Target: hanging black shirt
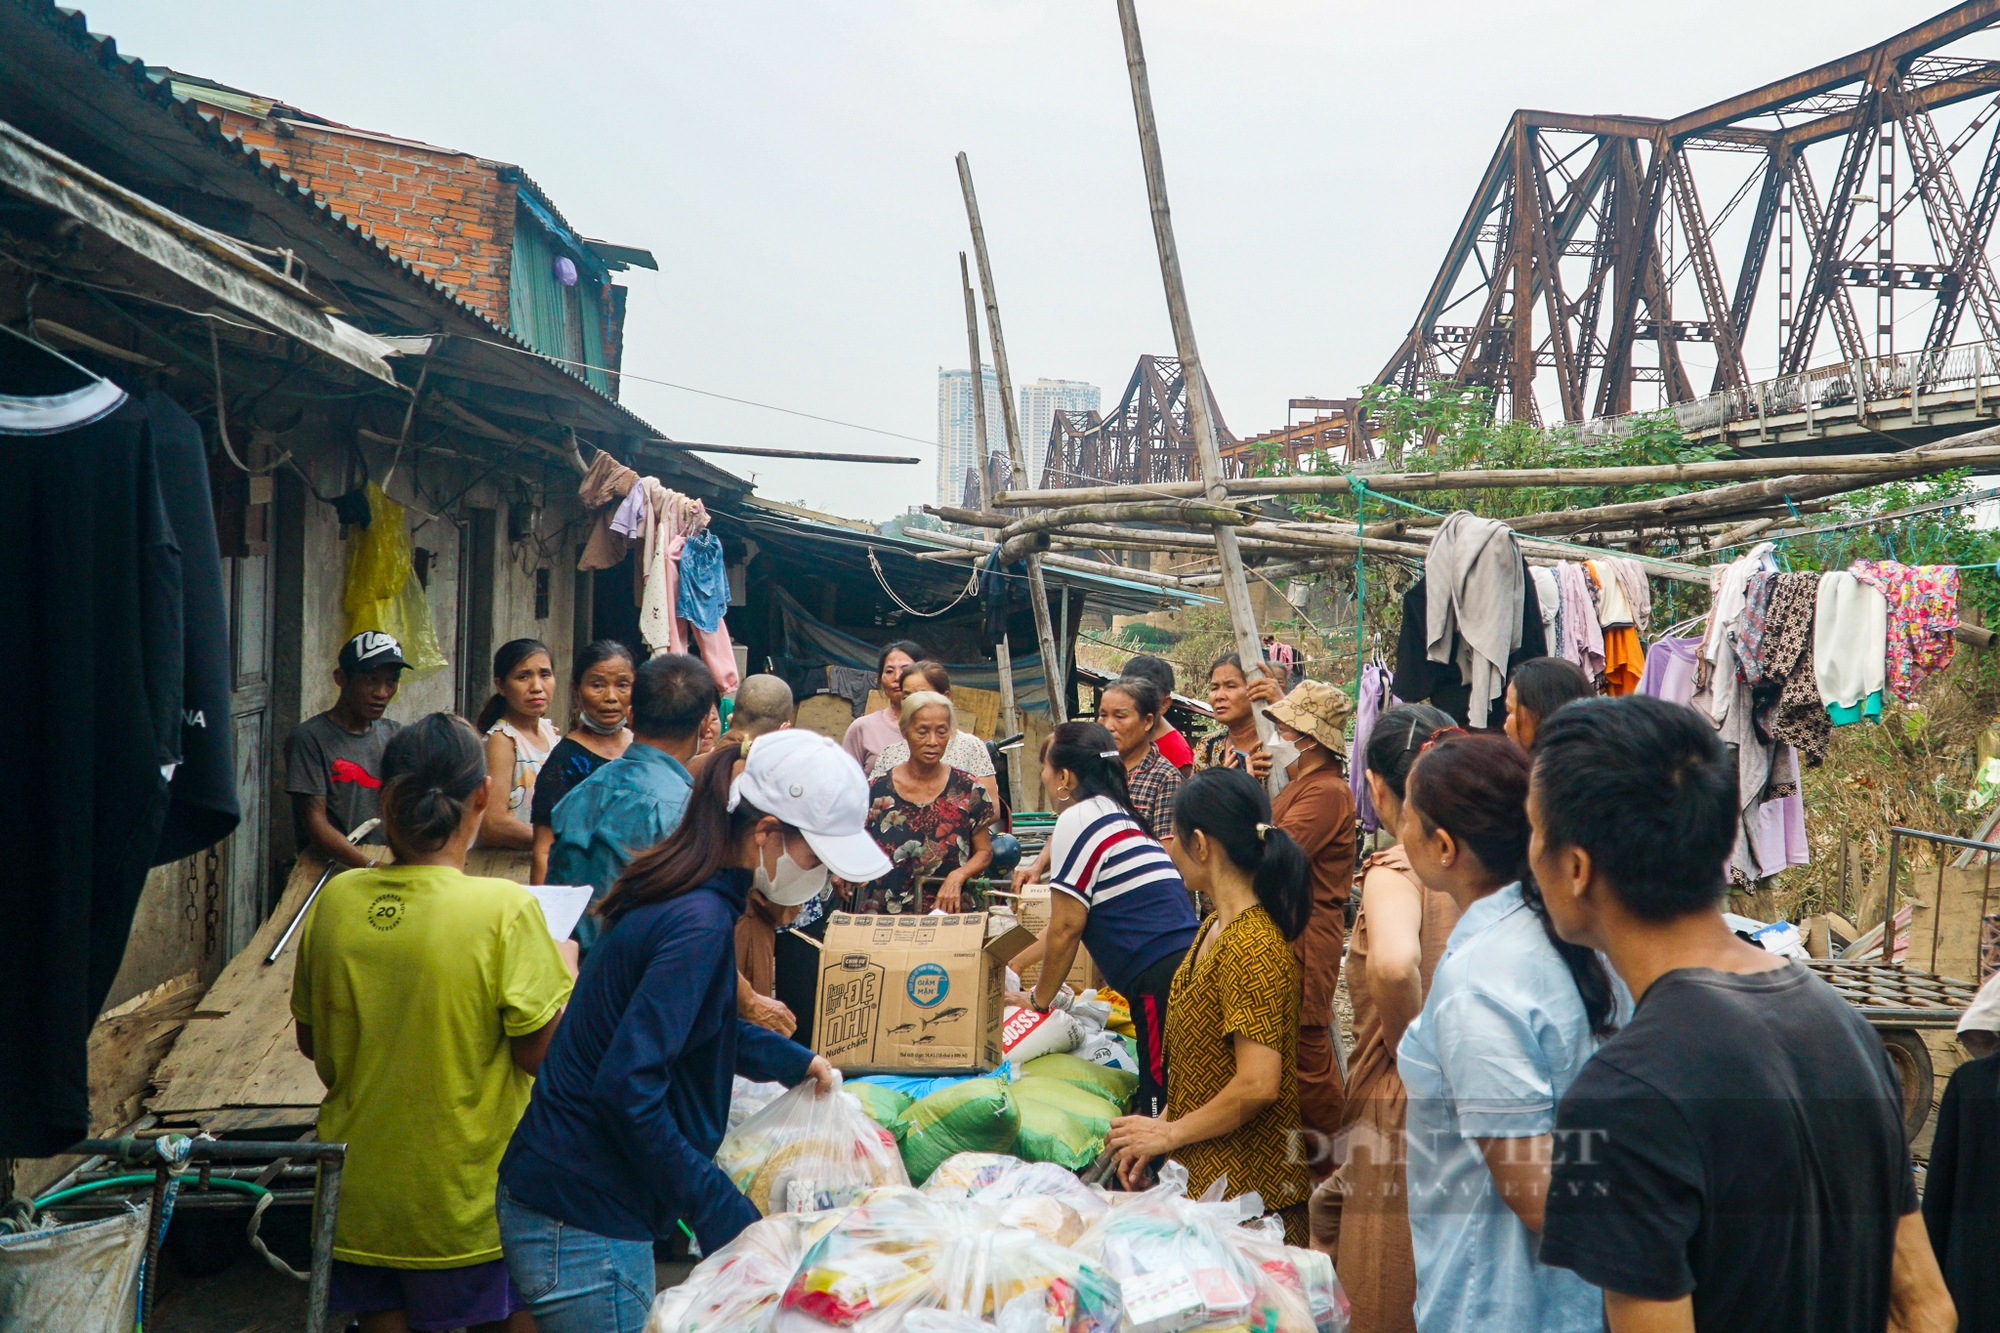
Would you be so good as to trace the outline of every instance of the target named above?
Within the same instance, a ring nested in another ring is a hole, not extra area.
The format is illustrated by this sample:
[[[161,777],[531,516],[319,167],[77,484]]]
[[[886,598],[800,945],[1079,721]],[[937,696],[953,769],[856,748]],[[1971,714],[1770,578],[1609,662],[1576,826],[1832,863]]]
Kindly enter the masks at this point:
[[[183,673],[177,723],[180,756],[169,787],[169,806],[152,864],[165,864],[218,843],[241,822],[236,783],[231,710],[230,624],[203,441],[199,427],[180,406],[156,390],[147,395],[143,403],[150,419],[161,498],[180,553],[180,606],[183,637]]]
[[[1407,703],[1428,702],[1452,716],[1461,727],[1468,725],[1470,690],[1454,661],[1434,662],[1426,656],[1428,591],[1426,578],[1421,578],[1404,594],[1392,689],[1395,697]],[[1527,659],[1547,655],[1547,644],[1533,583],[1523,560],[1521,571],[1524,594],[1521,625],[1522,643],[1507,659],[1508,672]],[[1504,693],[1489,705],[1489,729],[1498,730],[1505,715]]]
[[[1886,1322],[1895,1233],[1900,1219],[1917,1208],[1897,1085],[1880,1038],[1844,999],[1800,964],[1745,976],[1698,968],[1669,971],[1646,990],[1629,1025],[1599,1048],[1557,1108],[1556,1151],[1539,1258],[1609,1290],[1658,1302],[1692,1294],[1694,1326],[1702,1330],[1880,1333]]]
[[[18,834],[0,882],[0,931],[12,944],[0,989],[0,1156],[51,1156],[88,1130],[87,1035],[123,957],[132,915],[157,846],[169,796],[163,766],[181,759],[183,627],[179,552],[160,494],[149,414],[129,398],[114,410],[71,429],[27,435],[0,433],[7,483],[0,490],[0,581],[8,590],[0,622],[14,651],[22,771],[13,786],[12,826]],[[0,348],[0,394],[14,384],[10,353]]]

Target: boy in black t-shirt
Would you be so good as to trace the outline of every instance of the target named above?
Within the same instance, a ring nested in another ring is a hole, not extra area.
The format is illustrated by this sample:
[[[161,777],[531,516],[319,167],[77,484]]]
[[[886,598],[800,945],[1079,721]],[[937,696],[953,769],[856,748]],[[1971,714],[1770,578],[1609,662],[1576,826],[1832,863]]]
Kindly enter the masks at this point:
[[[405,663],[395,638],[379,631],[363,631],[342,646],[333,678],[340,692],[332,709],[301,722],[286,741],[286,777],[301,845],[314,847],[335,864],[354,867],[372,865],[376,859],[349,841],[349,834],[377,815],[382,753],[400,725],[382,715],[397,693]],[[379,827],[359,839],[364,844],[381,844],[385,838]]]
[[[1638,1002],[1631,1024],[1601,1047],[1560,1102],[1540,1258],[1603,1288],[1610,1333],[1677,1330],[1835,1333],[1952,1328],[1955,1315],[1920,1217],[1893,1074],[1880,1040],[1843,999],[1806,969],[1737,938],[1720,917],[1724,867],[1739,826],[1736,768],[1711,726],[1691,709],[1646,696],[1572,702],[1541,724],[1530,796],[1531,862],[1553,922],[1564,939],[1602,949]]]

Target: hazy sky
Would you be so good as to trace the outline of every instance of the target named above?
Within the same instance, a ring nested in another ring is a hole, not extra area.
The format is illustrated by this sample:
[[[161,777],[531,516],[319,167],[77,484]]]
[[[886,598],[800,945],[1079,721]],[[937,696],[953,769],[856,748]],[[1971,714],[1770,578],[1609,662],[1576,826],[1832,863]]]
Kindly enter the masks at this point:
[[[936,369],[966,363],[956,252],[969,244],[952,156],[970,153],[992,251],[1013,377],[1089,379],[1114,404],[1139,353],[1172,353],[1113,0],[732,0],[724,2],[349,0],[338,6],[282,0],[84,0],[91,28],[117,37],[122,52],[282,99],[333,119],[522,165],[584,234],[653,249],[662,272],[630,271],[626,371],[935,440]],[[1680,0],[1676,3],[1311,3],[1299,0],[1139,0],[1178,236],[1202,353],[1228,425],[1242,435],[1282,425],[1290,396],[1347,396],[1376,373],[1405,332],[1513,108],[1674,115],[1882,39],[1942,8],[1942,0]],[[773,497],[876,520],[933,497],[935,448],[626,380],[625,402],[671,435],[719,442],[922,456],[917,468],[715,458]]]

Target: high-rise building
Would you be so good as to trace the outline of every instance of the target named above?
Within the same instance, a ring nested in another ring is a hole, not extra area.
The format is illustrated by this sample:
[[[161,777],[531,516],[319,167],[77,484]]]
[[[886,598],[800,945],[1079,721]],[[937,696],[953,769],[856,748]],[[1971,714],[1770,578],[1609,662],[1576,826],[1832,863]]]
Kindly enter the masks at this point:
[[[976,430],[971,371],[947,370],[940,367],[938,382],[938,435],[939,455],[936,488],[937,504],[958,505],[968,503],[964,494],[967,472],[976,466]],[[1004,457],[1007,451],[997,377],[991,366],[982,366],[989,451]],[[970,503],[976,508],[979,500],[974,495]]]
[[[1042,378],[1019,388],[1021,426],[1025,453],[1030,465],[1031,479],[1027,484],[1034,487],[1041,484],[1053,419],[1055,411],[1098,411],[1101,405],[1101,390],[1096,386],[1085,382]]]

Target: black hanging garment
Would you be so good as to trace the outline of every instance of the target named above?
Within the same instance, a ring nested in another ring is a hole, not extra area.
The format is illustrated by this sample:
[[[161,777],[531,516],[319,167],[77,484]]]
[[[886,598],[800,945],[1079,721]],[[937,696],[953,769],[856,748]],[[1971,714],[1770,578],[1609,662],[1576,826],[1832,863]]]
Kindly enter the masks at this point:
[[[8,481],[0,490],[0,578],[7,590],[3,625],[15,656],[16,717],[27,732],[13,788],[13,844],[0,883],[0,929],[15,945],[0,984],[0,1156],[51,1156],[88,1131],[87,1035],[121,962],[136,902],[159,847],[169,804],[169,776],[182,761],[185,634],[181,553],[163,495],[152,412],[116,387],[10,331],[0,339],[0,440]]]
[[[1421,578],[1404,594],[1392,688],[1394,697],[1408,703],[1427,702],[1452,716],[1460,727],[1468,726],[1470,690],[1454,661],[1436,662],[1427,658],[1427,579]],[[1522,561],[1523,610],[1521,646],[1509,655],[1507,666],[1509,673],[1524,660],[1547,655],[1547,644],[1534,585]],[[1489,706],[1490,730],[1499,730],[1505,715],[1504,693]]]

